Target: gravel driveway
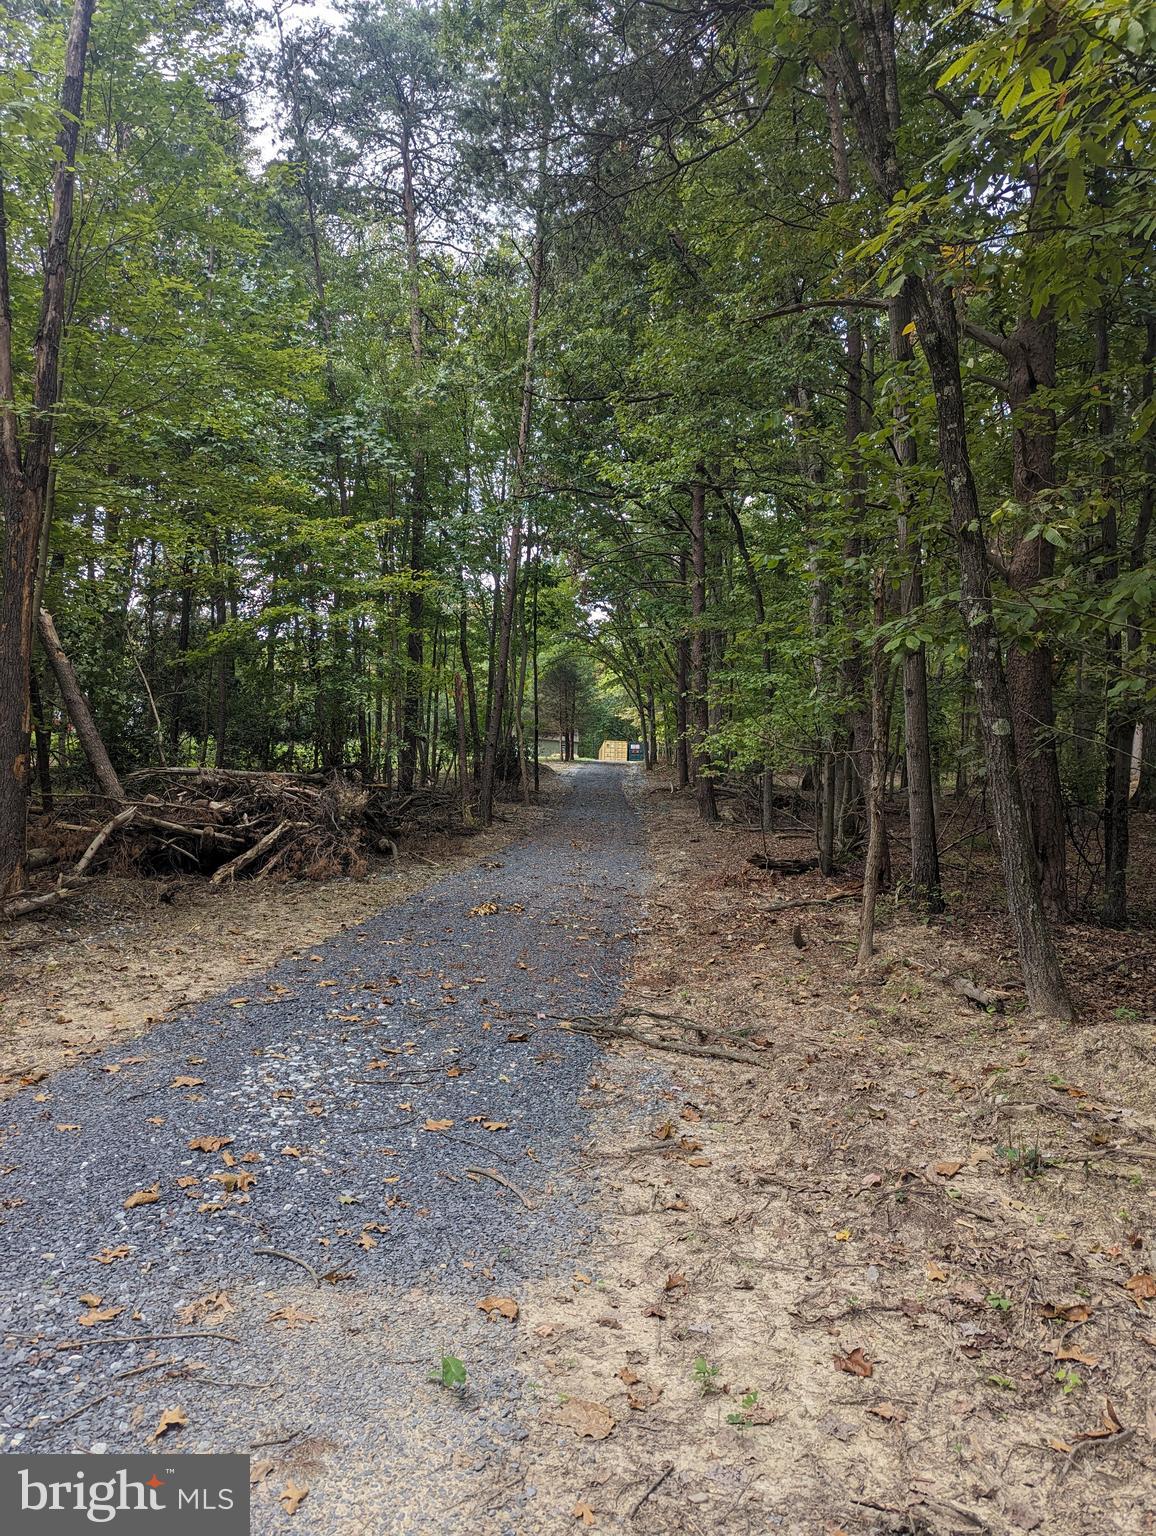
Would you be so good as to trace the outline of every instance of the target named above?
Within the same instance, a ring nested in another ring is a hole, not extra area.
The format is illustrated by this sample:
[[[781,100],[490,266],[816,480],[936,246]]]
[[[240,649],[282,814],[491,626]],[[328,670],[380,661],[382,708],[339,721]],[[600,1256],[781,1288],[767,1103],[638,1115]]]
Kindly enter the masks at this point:
[[[180,1408],[189,1423],[165,1434],[166,1450],[242,1450],[272,1464],[256,1491],[253,1530],[311,1532],[533,1531],[532,1490],[516,1456],[525,1432],[513,1363],[517,1324],[477,1309],[486,1294],[516,1298],[520,1283],[574,1264],[590,1232],[592,1187],[572,1168],[587,1125],[583,1097],[597,1049],[587,1037],[556,1028],[550,1017],[607,1010],[616,1000],[641,886],[639,828],[622,790],[624,769],[591,765],[577,770],[543,828],[496,859],[440,881],[374,919],[155,1029],[140,1042],[55,1075],[4,1106],[0,1159],[0,1301],[4,1339],[0,1451],[144,1450],[163,1410]],[[466,1363],[467,1388],[451,1392],[426,1380],[443,1353]],[[296,1515],[285,1514],[276,1494],[288,1476],[311,1489]]]

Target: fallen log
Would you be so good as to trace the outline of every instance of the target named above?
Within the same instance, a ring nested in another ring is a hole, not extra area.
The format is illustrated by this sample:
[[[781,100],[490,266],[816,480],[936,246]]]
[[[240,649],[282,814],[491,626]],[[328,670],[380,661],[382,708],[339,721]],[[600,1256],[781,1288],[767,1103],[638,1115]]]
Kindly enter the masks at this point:
[[[748,856],[747,863],[755,867],[771,872],[790,875],[800,875],[821,867],[818,858],[774,858],[760,853]]]
[[[797,898],[769,903],[761,910],[772,913],[801,907],[824,906],[848,900],[855,901],[860,900],[860,891],[840,893],[832,896],[820,898]]]
[[[253,863],[272,848],[290,828],[294,824],[287,821],[282,821],[258,841],[219,868],[211,877],[211,884],[220,885]]]
[[[0,919],[6,920],[45,909],[66,899],[79,889],[97,855],[112,836],[136,817],[137,807],[131,806],[119,812],[99,829],[71,871],[61,876],[56,886],[47,892],[12,898],[0,907]]]

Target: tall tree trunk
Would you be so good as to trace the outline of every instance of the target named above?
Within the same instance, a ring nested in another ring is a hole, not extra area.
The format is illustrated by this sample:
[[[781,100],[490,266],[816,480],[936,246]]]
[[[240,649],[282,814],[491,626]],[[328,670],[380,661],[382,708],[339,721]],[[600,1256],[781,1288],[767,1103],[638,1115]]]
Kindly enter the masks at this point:
[[[903,661],[904,732],[909,833],[911,844],[911,878],[915,900],[932,912],[941,912],[944,906],[940,878],[930,738],[926,651],[922,642],[915,648],[904,647]],[[909,527],[912,493],[911,474],[917,462],[917,446],[909,425],[905,396],[913,353],[910,336],[911,307],[906,288],[890,302],[888,310],[891,356],[902,376],[897,380],[898,402],[893,412],[893,448],[898,468],[898,545],[903,567],[900,591],[900,612],[906,619],[921,608],[924,598],[920,540]]]
[[[912,301],[936,403],[939,454],[951,506],[951,525],[959,547],[961,613],[967,638],[969,670],[976,693],[993,813],[999,842],[1009,912],[1016,935],[1028,1004],[1037,1013],[1071,1019],[1073,1010],[1044,906],[1038,865],[1018,774],[1011,711],[994,616],[988,550],[982,528],[982,511],[971,465],[959,354],[958,319],[954,292],[933,275],[911,279]],[[904,186],[896,155],[899,102],[895,67],[894,18],[887,0],[855,0],[856,18],[866,40],[866,75],[845,37],[835,48],[842,85],[872,177],[883,196],[892,201]]]
[[[73,0],[66,44],[51,214],[44,260],[44,273],[39,322],[33,348],[32,401],[22,445],[15,403],[12,317],[6,215],[0,193],[0,491],[5,527],[3,562],[0,572],[0,897],[11,894],[23,885],[28,795],[30,715],[29,689],[36,602],[36,587],[51,469],[54,415],[60,398],[60,354],[64,330],[69,247],[72,231],[77,155],[89,34],[95,0]]]
[[[1114,696],[1122,677],[1122,635],[1109,622],[1106,638],[1105,674],[1106,692],[1104,803],[1104,837],[1105,871],[1103,918],[1109,926],[1122,927],[1127,919],[1127,870],[1129,854],[1129,806],[1134,717]],[[1101,449],[1101,492],[1106,510],[1101,526],[1104,561],[1101,577],[1104,586],[1114,586],[1120,575],[1116,464],[1112,443],[1115,421],[1108,377],[1110,363],[1108,314],[1102,308],[1095,317],[1095,372],[1098,378],[1097,430]]]
[[[762,638],[762,661],[765,680],[764,692],[766,719],[763,730],[765,739],[763,767],[761,777],[761,828],[764,833],[771,830],[773,819],[773,759],[770,742],[770,726],[775,697],[775,665],[767,634],[767,617],[764,593],[748,547],[741,519],[733,503],[728,501],[727,507],[737,546],[751,593],[756,619]]]
[[[868,844],[864,871],[857,960],[858,967],[867,966],[874,952],[875,919],[877,899],[883,879],[886,838],[884,795],[887,754],[887,729],[886,692],[887,664],[882,634],[886,616],[884,572],[880,568],[874,575],[874,634],[871,659],[871,735],[869,752],[865,756],[862,769],[868,817]]]
[[[420,748],[423,687],[425,603],[422,578],[425,565],[426,489],[426,451],[420,443],[414,454],[409,523],[410,585],[407,602],[407,658],[398,782],[400,792],[412,792]],[[412,135],[404,111],[401,140],[402,204],[405,237],[411,355],[416,376],[420,379],[423,361],[420,280],[420,256],[417,231]]]
[[[464,824],[471,825],[473,820],[470,799],[470,787],[471,781],[467,748],[466,721],[462,672],[454,671],[454,695],[458,758],[458,772],[462,819]]]
[[[680,628],[676,641],[675,666],[675,714],[676,730],[675,753],[675,775],[676,787],[681,790],[687,788],[690,782],[689,729],[688,702],[690,686],[690,645],[688,635]],[[680,593],[686,593],[688,572],[686,555],[680,551],[678,558],[678,576]]]
[[[468,612],[465,592],[463,587],[459,610],[459,648],[468,706],[469,742],[473,766],[475,778],[480,770],[482,739],[479,721],[474,670],[470,654],[468,628]]]
[[[707,747],[709,720],[707,656],[707,638],[703,622],[706,609],[706,487],[703,478],[696,478],[691,487],[691,571],[690,604],[691,623],[690,646],[691,693],[690,703],[691,753],[694,762],[697,798],[700,818],[711,823],[719,819]],[[706,472],[701,464],[697,469],[700,477]]]
[[[1067,911],[1066,838],[1062,791],[1055,741],[1052,647],[1041,634],[1033,645],[1008,647],[1007,674],[1017,759],[1041,875],[1042,896],[1049,912],[1061,916]],[[1056,322],[1046,310],[1038,316],[1024,315],[1001,349],[1007,361],[1009,402],[1013,418],[1013,497],[1039,522],[1048,520],[1049,508],[1038,504],[1055,486],[1055,413],[1049,404],[1040,405],[1039,391],[1053,389],[1056,381]],[[1019,541],[1007,568],[1010,587],[1030,600],[1031,590],[1054,575],[1056,549],[1041,533]]]
[[[483,825],[490,825],[492,816],[496,771],[501,740],[512,634],[516,603],[524,521],[524,472],[529,443],[534,391],[535,353],[544,264],[544,221],[543,214],[545,139],[543,135],[539,179],[537,222],[530,264],[530,289],[520,415],[511,487],[514,510],[510,528],[505,587],[494,672],[493,698],[488,722],[479,793],[479,814]]]
[[[1156,500],[1156,439],[1149,433],[1143,456],[1144,476],[1137,521],[1131,548],[1131,567],[1138,571],[1145,563],[1147,546],[1153,522],[1154,504]],[[1137,809],[1156,810],[1156,708],[1143,717],[1137,715],[1135,723],[1141,727],[1141,746],[1138,784],[1135,800]],[[1156,375],[1156,318],[1150,314],[1146,321],[1145,369],[1142,398],[1145,409],[1149,409],[1153,400]],[[1128,629],[1128,654],[1133,666],[1140,667],[1143,641],[1140,613],[1130,617]],[[1156,676],[1150,668],[1149,683],[1156,683]]]

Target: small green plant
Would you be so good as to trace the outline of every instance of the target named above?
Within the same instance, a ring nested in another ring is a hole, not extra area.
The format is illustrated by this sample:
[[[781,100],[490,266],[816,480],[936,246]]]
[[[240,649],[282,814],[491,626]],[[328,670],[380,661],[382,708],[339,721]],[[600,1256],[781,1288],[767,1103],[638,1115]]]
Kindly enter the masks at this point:
[[[1125,1006],[1122,1006],[1115,1009],[1114,1016],[1117,1020],[1123,1021],[1134,1022],[1138,1020],[1139,1016],[1137,1011]]]
[[[757,1390],[746,1393],[740,1401],[741,1411],[733,1412],[726,1415],[726,1423],[740,1429],[749,1429],[752,1425],[751,1415],[757,1406],[759,1394]]]
[[[1018,1173],[1027,1178],[1040,1177],[1049,1164],[1037,1146],[1005,1146],[997,1148],[997,1153],[1007,1164],[1009,1172]]]
[[[1011,1299],[995,1293],[989,1293],[986,1298],[987,1304],[997,1310],[1008,1312],[1011,1310],[1013,1304]]]
[[[1061,1366],[1054,1374],[1055,1381],[1059,1384],[1064,1395],[1070,1395],[1079,1389],[1083,1384],[1083,1377],[1071,1366]]]
[[[1005,1375],[993,1374],[986,1378],[987,1384],[998,1389],[1010,1392],[1016,1392],[1016,1387],[1014,1381]]]
[[[716,1364],[711,1364],[704,1356],[700,1356],[694,1362],[693,1373],[695,1382],[701,1396],[706,1396],[719,1390],[718,1379],[721,1368]]]
[[[443,1355],[431,1371],[428,1379],[450,1390],[460,1390],[465,1387],[467,1380],[467,1370],[462,1360],[451,1355]]]

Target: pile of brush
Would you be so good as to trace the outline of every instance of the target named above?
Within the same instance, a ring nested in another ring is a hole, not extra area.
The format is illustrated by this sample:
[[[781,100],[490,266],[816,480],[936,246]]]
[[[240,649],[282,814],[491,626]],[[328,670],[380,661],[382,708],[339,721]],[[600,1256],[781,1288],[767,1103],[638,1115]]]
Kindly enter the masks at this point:
[[[325,878],[364,875],[373,855],[398,855],[396,837],[408,830],[466,831],[455,814],[458,797],[447,791],[422,790],[403,795],[387,784],[365,784],[340,774],[297,774],[206,768],[150,768],[127,776],[122,799],[110,815],[107,800],[91,820],[59,819],[43,829],[50,846],[30,848],[28,867],[32,878],[56,875],[50,888],[26,891],[4,904],[0,916],[11,918],[52,906],[79,889],[97,864],[111,858],[142,873],[207,877],[216,886],[242,878]]]

